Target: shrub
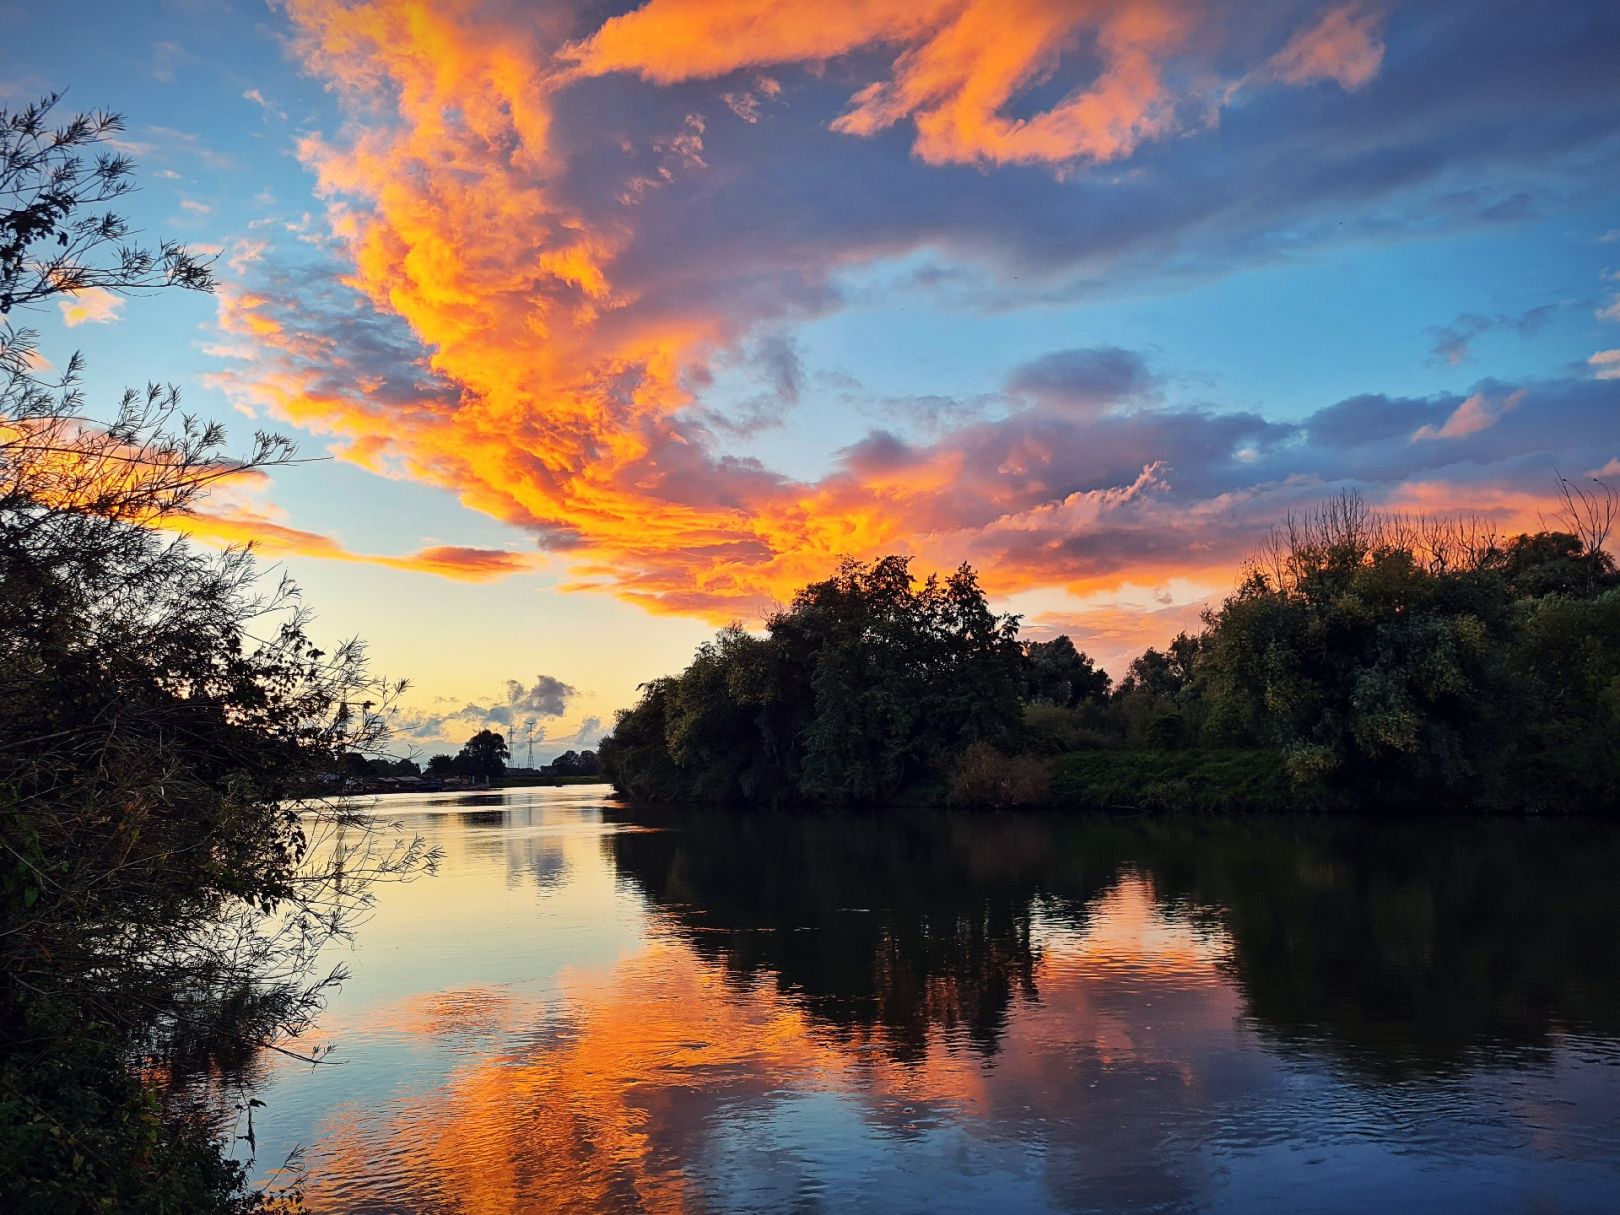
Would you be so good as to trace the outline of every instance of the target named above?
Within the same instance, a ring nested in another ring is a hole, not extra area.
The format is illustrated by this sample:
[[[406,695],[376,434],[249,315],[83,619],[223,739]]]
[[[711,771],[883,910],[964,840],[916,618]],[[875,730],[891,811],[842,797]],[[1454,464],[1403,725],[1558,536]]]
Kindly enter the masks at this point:
[[[973,743],[962,753],[951,775],[947,797],[948,804],[959,806],[1012,807],[1033,805],[1045,800],[1050,782],[1050,765],[1042,758],[1027,754],[1006,756],[982,741]]]

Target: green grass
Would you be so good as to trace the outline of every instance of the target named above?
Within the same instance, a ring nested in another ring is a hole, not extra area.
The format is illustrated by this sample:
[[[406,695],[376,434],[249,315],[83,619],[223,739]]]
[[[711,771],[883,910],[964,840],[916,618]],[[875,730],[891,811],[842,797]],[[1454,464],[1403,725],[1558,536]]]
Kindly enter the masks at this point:
[[[1054,757],[1047,803],[1056,808],[1207,811],[1220,812],[1252,810],[1291,811],[1319,808],[1323,801],[1319,790],[1297,786],[1287,774],[1281,756],[1272,750],[1100,750],[1071,752]]]

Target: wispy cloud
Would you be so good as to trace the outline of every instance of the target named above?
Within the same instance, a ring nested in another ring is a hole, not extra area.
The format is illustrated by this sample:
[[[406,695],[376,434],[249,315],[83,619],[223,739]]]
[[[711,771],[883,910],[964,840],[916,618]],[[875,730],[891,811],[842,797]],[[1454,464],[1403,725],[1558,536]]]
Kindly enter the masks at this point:
[[[1330,79],[1347,90],[1361,89],[1376,76],[1382,63],[1385,48],[1379,34],[1383,14],[1367,4],[1347,4],[1328,11],[1314,24],[1296,33],[1267,64],[1277,78],[1288,84],[1303,85]]]
[[[1429,332],[1431,339],[1431,362],[1436,365],[1457,366],[1468,362],[1473,355],[1472,344],[1478,338],[1493,331],[1509,331],[1523,337],[1531,336],[1543,329],[1564,305],[1544,304],[1515,315],[1471,313],[1460,314],[1448,325],[1432,328]]]
[[[243,98],[257,106],[267,115],[285,121],[288,116],[285,111],[266,98],[259,88],[250,88],[242,93]]]

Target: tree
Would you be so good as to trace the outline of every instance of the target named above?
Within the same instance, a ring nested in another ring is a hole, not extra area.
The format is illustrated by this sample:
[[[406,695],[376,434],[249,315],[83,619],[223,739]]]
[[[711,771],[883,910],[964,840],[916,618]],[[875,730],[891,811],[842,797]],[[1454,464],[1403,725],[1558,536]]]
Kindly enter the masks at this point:
[[[127,241],[133,232],[127,220],[112,211],[87,212],[132,191],[134,162],[122,154],[107,152],[88,158],[84,153],[123,129],[122,116],[101,111],[77,115],[57,127],[49,124],[59,93],[17,110],[0,110],[0,195],[12,209],[0,213],[0,316],[60,295],[96,289],[118,292],[174,286],[205,291],[212,287],[211,265],[177,242],[164,241],[154,250]]]
[[[1202,646],[1201,638],[1183,632],[1178,634],[1163,652],[1151,647],[1131,663],[1118,691],[1121,696],[1140,691],[1152,697],[1174,697],[1191,683],[1197,658]]]
[[[555,758],[542,770],[554,776],[582,776],[595,775],[599,770],[597,755],[592,749],[579,752],[568,750]]]
[[[373,878],[409,871],[424,859],[418,844],[381,837],[367,818],[311,795],[347,755],[374,751],[395,686],[372,677],[358,641],[323,650],[310,639],[295,587],[285,581],[265,586],[245,549],[212,556],[155,529],[186,513],[215,481],[290,460],[290,444],[262,434],[243,456],[226,458],[222,431],[180,414],[173,387],[128,393],[108,421],[84,414],[77,354],[57,381],[41,378],[34,334],[12,324],[18,311],[90,289],[209,288],[208,266],[177,244],[142,250],[118,215],[82,213],[130,189],[128,159],[88,152],[120,125],[115,115],[85,115],[50,129],[51,100],[0,117],[0,271],[0,635],[0,936],[6,948],[0,1007],[0,1207],[14,1209],[216,1210],[252,1205],[242,1170],[222,1156],[205,1123],[157,1103],[135,1067],[161,1063],[171,1074],[286,1037],[306,1026],[328,981],[312,968],[320,947],[365,908]]]
[[[1542,800],[1524,778],[1533,767],[1544,772],[1555,752],[1597,762],[1608,753],[1569,745],[1605,719],[1602,690],[1614,664],[1601,597],[1616,580],[1610,555],[1588,544],[1602,539],[1601,499],[1591,497],[1587,534],[1546,532],[1502,540],[1465,520],[1408,520],[1374,513],[1352,496],[1331,501],[1309,516],[1289,520],[1270,541],[1236,593],[1209,617],[1196,669],[1212,735],[1275,746],[1301,779],[1319,779],[1389,801]],[[1566,790],[1603,786],[1579,778],[1574,763],[1555,783]],[[1565,653],[1555,661],[1546,639],[1557,636]]]
[[[644,685],[642,703],[620,715],[612,738],[602,741],[602,770],[623,790],[642,798],[759,803],[807,800],[834,803],[880,803],[912,781],[943,774],[970,743],[1007,739],[1018,726],[1023,675],[1016,618],[992,613],[971,569],[965,565],[943,580],[933,575],[918,584],[905,557],[889,556],[870,562],[845,561],[833,577],[801,588],[788,608],[770,617],[764,638],[732,626],[701,647],[685,672]]]
[[[1025,697],[1032,702],[1050,704],[1071,708],[1088,701],[1100,703],[1108,698],[1111,680],[1107,673],[1096,668],[1091,658],[1076,648],[1068,636],[1062,635],[1048,642],[1033,641],[1024,643],[1026,682]]]
[[[484,728],[471,737],[463,747],[457,758],[464,774],[486,782],[491,781],[504,773],[509,753],[505,738],[500,734]]]

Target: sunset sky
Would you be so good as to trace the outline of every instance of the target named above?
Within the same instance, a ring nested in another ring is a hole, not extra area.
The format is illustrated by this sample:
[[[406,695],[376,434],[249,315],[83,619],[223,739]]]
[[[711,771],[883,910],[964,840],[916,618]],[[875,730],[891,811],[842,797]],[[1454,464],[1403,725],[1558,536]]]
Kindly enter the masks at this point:
[[[252,538],[303,585],[323,636],[365,635],[381,672],[413,679],[400,745],[424,748],[534,716],[547,736],[536,757],[592,741],[642,680],[679,668],[716,624],[759,617],[846,554],[915,553],[919,571],[972,562],[998,604],[1040,635],[1066,630],[1118,676],[1131,655],[1191,624],[1273,520],[1345,488],[1395,510],[1480,513],[1505,529],[1537,526],[1562,475],[1620,477],[1620,7],[1609,0],[1193,3],[1189,0],[655,0],[640,6],[545,0],[0,0],[0,105],[67,88],[63,109],[121,110],[143,189],[126,208],[151,240],[171,236],[219,254],[217,295],[124,300],[87,294],[29,318],[53,363],[84,350],[94,413],[131,383],[175,381],[196,413],[294,435],[311,462],[226,489],[193,525],[211,543]]]

